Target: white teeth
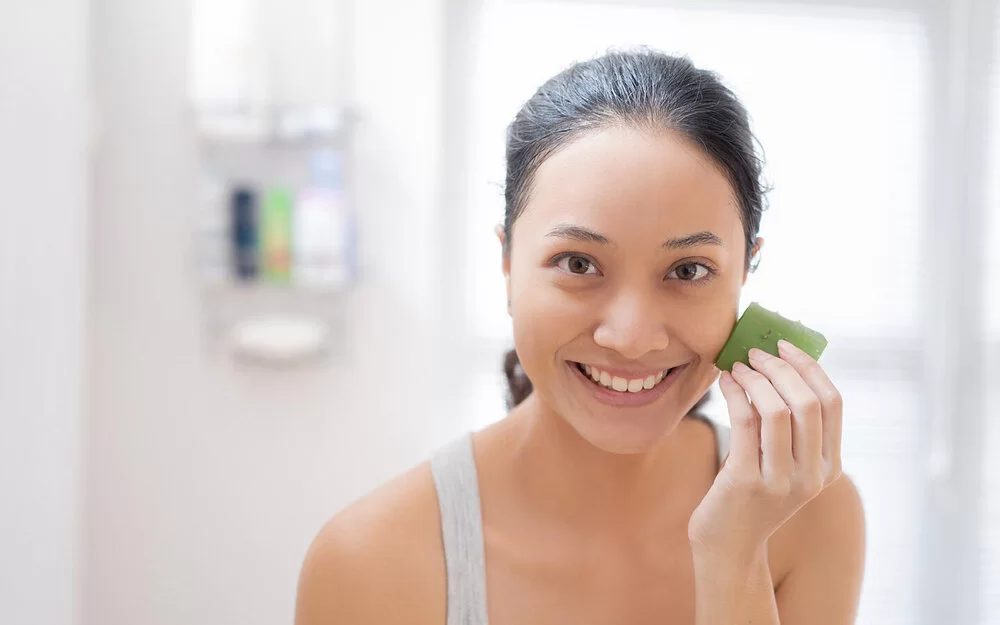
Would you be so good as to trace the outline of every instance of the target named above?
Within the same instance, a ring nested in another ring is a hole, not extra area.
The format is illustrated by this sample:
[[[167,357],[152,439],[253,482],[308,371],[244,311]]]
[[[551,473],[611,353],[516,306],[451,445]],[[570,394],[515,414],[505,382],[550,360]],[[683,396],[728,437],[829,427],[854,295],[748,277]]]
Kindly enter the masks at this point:
[[[627,392],[636,393],[653,388],[667,375],[668,371],[660,371],[659,373],[650,375],[645,378],[630,379],[616,376],[611,376],[607,371],[603,371],[590,365],[581,364],[580,367],[594,382],[606,388],[612,389],[619,392]]]

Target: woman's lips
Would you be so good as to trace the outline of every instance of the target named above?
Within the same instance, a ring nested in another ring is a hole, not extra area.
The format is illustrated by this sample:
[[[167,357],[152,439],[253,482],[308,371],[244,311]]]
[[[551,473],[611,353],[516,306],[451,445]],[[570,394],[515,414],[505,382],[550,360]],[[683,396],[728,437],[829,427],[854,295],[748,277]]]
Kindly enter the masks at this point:
[[[582,364],[574,362],[566,362],[572,371],[590,391],[596,400],[607,405],[626,407],[642,406],[653,402],[660,398],[673,384],[688,364],[673,367],[661,377],[653,375],[652,384],[650,388],[650,376],[641,379],[642,383],[642,389],[637,389],[638,377],[628,379],[632,386],[630,388],[626,382],[625,390],[615,390],[595,381],[592,376],[587,374]],[[601,377],[605,380],[611,376],[606,372],[601,372]],[[619,378],[617,388],[623,388],[622,383],[623,378]],[[615,381],[612,377],[610,385],[614,386]]]

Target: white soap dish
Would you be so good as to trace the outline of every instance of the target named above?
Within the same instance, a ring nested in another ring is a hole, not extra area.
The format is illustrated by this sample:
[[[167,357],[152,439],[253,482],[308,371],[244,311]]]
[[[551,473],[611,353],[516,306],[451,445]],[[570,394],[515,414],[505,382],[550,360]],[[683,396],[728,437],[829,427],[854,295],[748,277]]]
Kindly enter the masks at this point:
[[[282,314],[264,314],[241,319],[232,326],[229,335],[229,345],[234,355],[254,361],[278,364],[287,364],[311,359],[321,356],[327,350],[329,343],[329,325],[319,318],[304,315]]]

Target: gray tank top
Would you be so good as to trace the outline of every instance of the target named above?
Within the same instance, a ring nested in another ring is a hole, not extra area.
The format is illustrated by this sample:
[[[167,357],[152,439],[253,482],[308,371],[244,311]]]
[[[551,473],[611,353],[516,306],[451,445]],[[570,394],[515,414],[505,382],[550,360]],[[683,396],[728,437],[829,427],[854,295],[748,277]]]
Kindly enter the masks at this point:
[[[440,511],[447,580],[447,625],[488,625],[487,610],[484,543],[478,480],[472,445],[472,432],[467,432],[441,449],[431,458],[431,468],[437,492]],[[730,430],[698,415],[690,415],[709,423],[715,432],[719,464],[725,459],[729,449]]]

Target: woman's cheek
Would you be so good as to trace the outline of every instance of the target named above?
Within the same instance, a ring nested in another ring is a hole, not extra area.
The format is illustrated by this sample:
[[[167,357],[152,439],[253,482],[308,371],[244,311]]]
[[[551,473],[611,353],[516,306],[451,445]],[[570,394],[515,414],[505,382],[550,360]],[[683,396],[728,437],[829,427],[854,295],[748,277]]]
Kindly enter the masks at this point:
[[[734,320],[730,306],[724,305],[717,305],[701,311],[698,313],[699,323],[692,325],[692,331],[691,342],[699,346],[699,351],[717,353],[721,350],[726,341]]]
[[[545,368],[552,364],[563,347],[575,341],[587,330],[592,309],[582,299],[546,280],[538,280],[530,284],[520,283],[512,303],[512,316],[515,342],[523,368],[533,381],[540,382],[540,376],[545,376]]]
[[[714,306],[709,310],[704,310],[700,316],[700,321],[691,327],[696,328],[690,337],[691,343],[698,352],[705,366],[712,365],[724,346],[736,321],[735,304],[726,302]]]

